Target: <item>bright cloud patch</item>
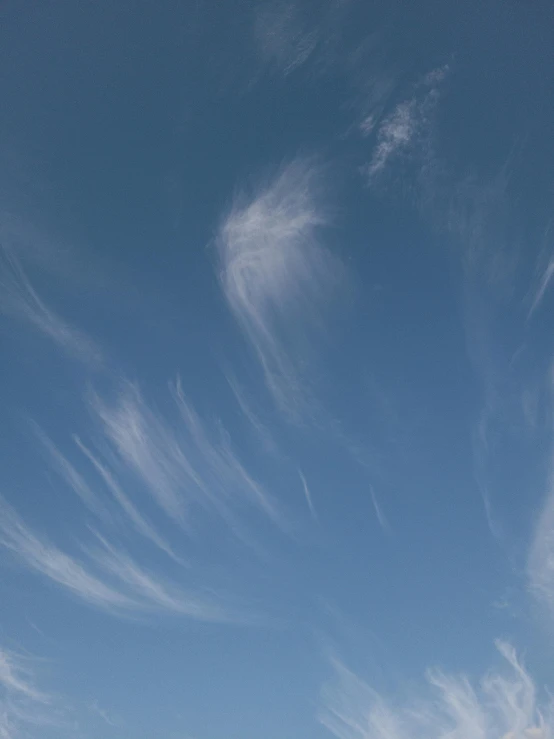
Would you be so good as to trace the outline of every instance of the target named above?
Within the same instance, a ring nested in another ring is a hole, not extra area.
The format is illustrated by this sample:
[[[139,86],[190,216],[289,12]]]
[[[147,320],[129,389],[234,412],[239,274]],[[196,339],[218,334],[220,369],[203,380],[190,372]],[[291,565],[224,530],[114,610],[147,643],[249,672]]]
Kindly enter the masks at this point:
[[[268,388],[279,408],[292,417],[297,417],[308,403],[309,383],[302,370],[303,354],[310,342],[310,331],[321,325],[322,306],[343,280],[344,270],[341,264],[321,243],[323,227],[328,224],[328,217],[321,200],[320,171],[303,161],[297,161],[285,167],[268,185],[257,188],[252,196],[241,195],[234,202],[219,231],[217,242],[221,263],[221,284],[229,306],[260,360]]]
[[[500,641],[497,646],[506,663],[506,669],[489,671],[476,686],[464,676],[451,676],[439,670],[428,670],[426,690],[411,701],[399,705],[387,700],[339,662],[335,664],[335,678],[324,691],[324,706],[320,716],[321,722],[339,739],[550,739],[554,727],[552,705],[539,705],[535,684],[518,659],[513,648]]]

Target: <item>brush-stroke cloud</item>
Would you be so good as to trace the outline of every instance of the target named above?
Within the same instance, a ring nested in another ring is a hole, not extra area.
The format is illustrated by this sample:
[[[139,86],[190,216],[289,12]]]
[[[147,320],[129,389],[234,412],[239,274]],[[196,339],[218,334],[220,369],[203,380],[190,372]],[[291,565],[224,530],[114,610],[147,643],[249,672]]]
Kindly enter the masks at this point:
[[[98,367],[104,363],[103,353],[93,340],[65,320],[46,304],[31,283],[15,253],[4,245],[0,245],[0,311],[4,314],[24,321],[67,353],[71,357],[80,361],[87,366]]]
[[[317,513],[313,503],[311,492],[308,485],[305,477],[301,470],[298,471],[301,482],[304,494],[310,513],[313,519],[317,521]]]
[[[389,523],[377,499],[374,488],[370,484],[370,494],[373,507],[375,511],[376,516],[380,526],[386,533],[390,533],[391,531]]]
[[[530,318],[537,309],[542,301],[547,291],[554,276],[554,258],[551,258],[540,277],[539,283],[534,294],[531,306],[528,313],[528,318]]]
[[[489,670],[476,685],[463,675],[450,675],[436,669],[428,670],[426,683],[418,693],[400,702],[386,699],[338,660],[334,660],[334,677],[322,692],[323,706],[319,716],[320,721],[337,739],[426,739],[433,737],[456,739],[532,739],[550,739],[554,727],[552,705],[537,698],[537,688],[511,646],[504,642],[497,642],[498,649],[504,660],[503,667]]]
[[[376,141],[369,164],[363,170],[369,185],[376,184],[382,175],[395,163],[411,156],[428,135],[433,120],[432,113],[435,109],[439,94],[439,87],[448,73],[448,65],[431,71],[416,88],[412,97],[400,101],[388,115],[377,126],[374,116],[367,117],[360,126],[361,135],[366,137],[375,131]]]
[[[104,439],[117,459],[151,497],[168,518],[186,528],[191,525],[191,517],[195,508],[201,508],[218,514],[238,530],[237,516],[234,509],[246,504],[258,509],[280,527],[286,527],[286,522],[277,503],[267,489],[249,473],[239,458],[230,438],[221,424],[210,430],[190,404],[182,389],[181,382],[177,380],[169,386],[176,418],[169,420],[148,406],[137,387],[126,382],[113,403],[107,403],[98,396],[92,397],[91,408],[103,431]]]
[[[105,515],[106,511],[97,496],[83,476],[62,452],[58,448],[43,430],[37,424],[33,422],[32,427],[35,434],[46,454],[48,460],[51,465],[65,482],[69,488],[73,490],[87,508],[91,511],[98,515]]]
[[[23,731],[30,725],[38,726],[50,722],[45,710],[52,705],[53,697],[36,687],[36,681],[31,662],[29,658],[10,650],[0,647],[0,739],[15,739],[28,735]]]
[[[322,202],[322,172],[308,161],[296,160],[281,169],[267,185],[256,188],[250,196],[242,193],[237,196],[221,225],[216,240],[220,261],[220,279],[222,289],[230,309],[256,354],[263,370],[267,387],[278,408],[291,420],[299,420],[309,409],[311,397],[310,383],[304,368],[310,344],[310,331],[322,326],[321,313],[324,305],[344,282],[345,271],[340,261],[321,244],[322,231],[329,223],[329,215]]]
[[[541,605],[545,606],[552,620],[554,621],[554,488],[551,477],[549,484],[550,488],[536,525],[529,553],[528,566],[529,583],[531,592]]]
[[[297,4],[279,1],[261,4],[256,10],[254,26],[254,40],[261,59],[263,63],[275,68],[286,77],[295,70],[306,62],[313,53],[317,45],[318,39],[316,27],[308,28],[301,16]]]
[[[229,612],[213,597],[202,597],[173,583],[166,582],[153,573],[145,570],[128,554],[110,544],[104,537],[96,535],[93,540],[100,541],[101,546],[82,546],[86,559],[80,559],[63,551],[45,538],[32,531],[6,501],[0,499],[0,545],[12,553],[14,557],[28,569],[55,583],[86,603],[117,615],[147,613],[162,613],[179,615],[202,621],[216,621],[223,622],[240,620],[241,616]]]
[[[36,688],[31,681],[32,674],[29,668],[21,657],[12,651],[0,648],[0,685],[2,689],[11,693],[20,695],[38,702],[46,703],[50,700],[49,696]]]
[[[175,560],[180,561],[167,542],[148,520],[141,513],[118,482],[115,476],[110,470],[107,465],[103,464],[83,443],[79,438],[75,436],[74,440],[78,447],[92,465],[115,500],[126,514],[136,531],[150,541]]]

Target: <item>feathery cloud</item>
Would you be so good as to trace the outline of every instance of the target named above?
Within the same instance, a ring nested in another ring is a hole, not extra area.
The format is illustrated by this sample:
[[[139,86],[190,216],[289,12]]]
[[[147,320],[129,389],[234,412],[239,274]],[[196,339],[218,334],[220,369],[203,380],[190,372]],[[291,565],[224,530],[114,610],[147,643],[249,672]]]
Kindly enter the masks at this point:
[[[267,387],[279,409],[292,419],[298,419],[309,405],[310,391],[302,371],[310,341],[307,331],[321,324],[321,310],[324,303],[344,280],[344,269],[341,262],[319,243],[320,232],[329,220],[321,201],[320,172],[307,162],[298,160],[282,168],[268,185],[260,188],[250,197],[242,195],[236,199],[220,227],[217,239],[221,270],[220,275],[221,285],[231,311],[253,348],[261,364]]]
[[[112,494],[115,500],[127,515],[137,532],[144,536],[174,559],[178,559],[169,545],[161,535],[156,530],[152,525],[141,513],[131,500],[108,467],[101,462],[81,441],[78,437],[74,437],[74,441],[82,452],[90,462],[104,483],[107,488]]]
[[[4,313],[24,320],[43,335],[51,340],[73,358],[77,359],[89,366],[100,366],[103,362],[102,351],[90,338],[67,322],[47,305],[38,294],[13,251],[4,245],[0,245],[0,311]]]
[[[23,736],[23,728],[28,724],[37,725],[43,723],[42,709],[51,702],[51,696],[43,692],[36,687],[29,661],[13,651],[0,648],[0,739],[16,739]]]
[[[338,661],[334,663],[335,677],[323,692],[324,705],[319,719],[337,739],[426,739],[430,737],[449,737],[453,739],[550,739],[554,727],[552,705],[539,705],[533,680],[519,661],[514,649],[504,642],[497,642],[497,647],[506,664],[506,670],[490,670],[475,686],[464,676],[451,676],[439,670],[428,670],[424,696],[416,695],[413,700],[394,704],[384,698],[360,678]]]
[[[2,689],[10,693],[15,694],[41,702],[48,702],[49,698],[46,694],[36,688],[31,682],[29,669],[25,669],[23,661],[13,652],[0,648],[0,685]]]
[[[551,480],[551,488],[548,494],[534,533],[529,555],[528,566],[529,583],[532,592],[539,602],[546,606],[554,619],[554,491]]]
[[[367,136],[376,129],[376,143],[370,162],[364,170],[370,185],[374,184],[378,178],[393,161],[409,155],[417,143],[421,143],[421,138],[426,135],[431,122],[431,112],[438,96],[438,87],[445,77],[448,71],[448,66],[431,71],[418,86],[413,96],[398,103],[392,112],[376,127],[374,118],[371,116],[365,120],[360,129],[363,136]]]
[[[274,66],[286,76],[306,62],[317,46],[317,34],[315,29],[307,29],[300,16],[297,8],[293,3],[283,2],[262,5],[257,11],[254,28],[254,37],[262,60],[267,64]]]
[[[552,256],[543,270],[534,293],[532,303],[528,313],[528,318],[530,318],[537,309],[542,301],[547,291],[554,276],[554,259]],[[549,223],[545,232],[545,241],[550,239],[551,229],[552,224]]]
[[[88,561],[80,561],[38,535],[29,528],[7,502],[0,500],[0,545],[10,551],[26,567],[61,586],[85,602],[115,614],[156,612],[180,615],[203,621],[238,621],[245,618],[239,614],[228,611],[211,596],[201,596],[185,590],[173,583],[163,583],[159,577],[146,571],[126,553],[109,544],[103,536],[95,535],[102,547],[82,546]]]
[[[305,498],[311,515],[313,519],[317,519],[317,515],[312,499],[311,493],[309,488],[305,477],[301,470],[298,471],[302,485]]]
[[[11,552],[27,567],[64,587],[88,603],[110,609],[134,608],[138,606],[138,602],[113,588],[88,571],[84,565],[65,553],[45,539],[40,537],[27,527],[15,511],[6,501],[0,500],[0,544]]]
[[[42,429],[36,423],[32,422],[32,427],[36,435],[47,455],[48,460],[61,477],[66,483],[77,495],[88,509],[99,515],[105,514],[105,510],[94,492],[81,474],[76,468],[58,448]]]
[[[127,384],[111,406],[95,396],[91,406],[101,422],[106,441],[126,468],[143,486],[169,518],[185,527],[190,524],[190,513],[193,506],[199,506],[216,512],[232,525],[237,520],[232,508],[245,502],[253,505],[282,527],[285,523],[276,503],[266,489],[250,475],[238,457],[228,436],[220,425],[212,434],[185,397],[179,380],[170,387],[179,421],[172,423],[147,406],[137,387]]]

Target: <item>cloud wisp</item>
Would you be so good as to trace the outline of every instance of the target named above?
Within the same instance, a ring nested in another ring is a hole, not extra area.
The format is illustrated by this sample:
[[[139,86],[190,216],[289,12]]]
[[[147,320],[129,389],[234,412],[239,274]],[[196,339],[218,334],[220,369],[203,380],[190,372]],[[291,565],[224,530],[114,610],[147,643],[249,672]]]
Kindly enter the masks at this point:
[[[550,616],[554,620],[554,488],[551,477],[550,486],[546,500],[536,526],[529,554],[528,567],[529,584],[532,594],[536,597],[537,601],[547,608]]]
[[[400,703],[387,700],[339,661],[334,662],[335,677],[323,691],[323,706],[319,719],[337,739],[427,739],[431,737],[448,737],[452,739],[551,739],[554,726],[552,705],[542,705],[538,699],[535,684],[510,645],[503,642],[497,642],[497,648],[504,659],[505,669],[490,670],[476,686],[465,676],[449,675],[439,670],[429,670],[423,693]]]
[[[363,169],[369,185],[377,184],[378,180],[393,163],[410,156],[428,134],[432,121],[432,111],[436,105],[439,93],[439,87],[448,72],[448,66],[430,72],[417,87],[412,97],[401,101],[394,108],[377,126],[374,117],[367,118],[361,128],[361,133],[365,137],[375,131],[376,143],[369,164]]]
[[[52,724],[53,717],[52,710],[54,702],[54,696],[46,693],[36,687],[36,680],[31,660],[28,656],[0,647],[0,739],[18,739],[29,736],[27,732],[30,726],[36,727]]]
[[[163,613],[183,616],[198,620],[213,622],[241,621],[242,616],[227,610],[212,596],[202,596],[165,580],[141,566],[126,552],[113,546],[103,537],[97,534],[93,539],[101,545],[81,547],[85,556],[80,559],[65,552],[45,538],[32,531],[6,501],[0,501],[0,545],[11,552],[26,568],[57,584],[84,602],[117,615],[148,613]]]
[[[309,331],[321,326],[321,313],[324,304],[343,282],[345,273],[342,263],[320,243],[321,232],[330,220],[322,202],[320,171],[308,162],[297,160],[282,168],[275,178],[265,186],[259,187],[249,196],[242,194],[236,198],[220,227],[216,241],[220,262],[220,280],[224,295],[231,311],[254,350],[261,365],[267,387],[277,406],[289,419],[298,420],[309,409],[311,390],[304,370],[307,360],[306,351],[310,344]]]
[[[70,356],[82,362],[87,366],[98,367],[104,362],[102,351],[87,335],[72,326],[47,305],[35,289],[13,251],[0,244],[0,311],[25,321],[45,337],[52,341]]]
[[[93,412],[101,423],[105,441],[127,472],[136,479],[164,513],[174,522],[186,528],[190,525],[194,509],[200,508],[220,514],[232,527],[236,522],[235,509],[245,504],[255,507],[279,526],[285,527],[285,520],[276,503],[264,486],[250,475],[239,458],[228,435],[220,424],[215,430],[209,429],[185,397],[180,379],[169,387],[178,419],[173,424],[147,405],[137,387],[127,383],[111,405],[95,396],[91,404]],[[113,480],[110,485],[114,491]]]
[[[286,2],[276,2],[263,4],[257,9],[254,26],[254,39],[262,60],[266,64],[279,70],[285,77],[304,64],[314,52],[318,41],[318,35],[315,27],[308,29],[302,19],[295,4]]]

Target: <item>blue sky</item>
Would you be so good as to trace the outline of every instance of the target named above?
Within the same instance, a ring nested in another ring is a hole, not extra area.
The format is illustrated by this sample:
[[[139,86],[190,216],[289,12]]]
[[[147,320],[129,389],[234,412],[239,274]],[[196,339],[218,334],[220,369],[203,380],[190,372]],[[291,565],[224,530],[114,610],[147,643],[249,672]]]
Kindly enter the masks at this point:
[[[545,739],[554,736],[554,624],[553,357],[553,86],[554,10],[549,2],[307,0],[71,3],[6,3],[0,12],[0,391],[1,395],[0,566],[0,737],[4,739],[326,739]]]

